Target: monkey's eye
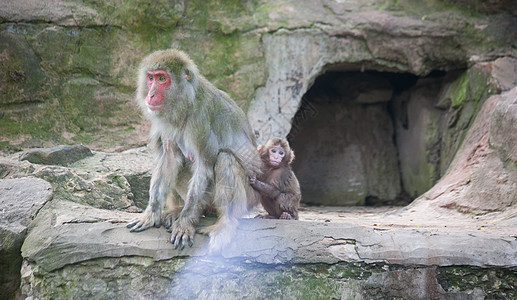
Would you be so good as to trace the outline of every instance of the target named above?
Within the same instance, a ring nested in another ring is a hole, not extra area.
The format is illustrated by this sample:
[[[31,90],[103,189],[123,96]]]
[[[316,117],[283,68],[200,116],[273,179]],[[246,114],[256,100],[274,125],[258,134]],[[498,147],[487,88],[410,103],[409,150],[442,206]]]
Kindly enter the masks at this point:
[[[162,75],[161,77],[160,75],[159,81],[165,81],[166,79],[166,77]]]
[[[154,76],[153,75],[149,75],[149,77],[148,77],[150,81],[153,81],[154,80]]]
[[[269,151],[273,154],[276,154],[277,150],[276,149],[272,149]]]
[[[280,156],[284,156],[286,154],[282,151],[280,151],[279,154]]]

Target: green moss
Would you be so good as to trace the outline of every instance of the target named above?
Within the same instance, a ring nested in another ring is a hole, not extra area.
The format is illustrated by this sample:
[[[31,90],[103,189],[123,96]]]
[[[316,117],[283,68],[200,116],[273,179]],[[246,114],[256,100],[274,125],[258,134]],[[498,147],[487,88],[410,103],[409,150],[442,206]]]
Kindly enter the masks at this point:
[[[97,11],[101,20],[105,23],[114,25],[136,33],[147,34],[150,32],[167,30],[175,26],[178,21],[182,18],[183,8],[184,3],[177,1],[160,0],[144,2],[136,0],[121,1],[111,0],[106,1],[94,0],[87,0],[83,2]]]
[[[438,281],[444,289],[446,291],[451,292],[466,291],[470,290],[474,287],[481,289],[490,299],[515,299],[517,296],[517,269],[486,269],[467,267],[447,267],[445,268],[440,268],[439,272]]]
[[[497,88],[490,82],[488,73],[483,68],[473,67],[461,73],[456,80],[455,80],[450,84],[449,95],[453,108],[457,108],[469,101],[477,104],[482,100],[486,99],[490,95],[496,92]]]
[[[108,184],[114,184],[120,188],[124,190],[129,191],[131,190],[131,187],[129,183],[125,177],[121,175],[110,175],[112,176],[108,176]]]
[[[451,82],[450,91],[450,96],[453,109],[454,108],[456,108],[462,105],[467,99],[467,87],[469,80],[469,75],[468,71],[464,71],[452,84]]]
[[[248,31],[260,26],[260,22],[266,20],[267,9],[264,9],[264,3],[257,1],[224,0],[208,1],[198,0],[188,2],[185,8],[185,17],[179,25],[208,31],[214,33],[219,32],[225,34],[230,34],[239,28],[240,31]]]
[[[42,142],[49,144],[75,142],[94,143],[97,148],[110,148],[124,141],[132,132],[130,123],[141,123],[141,116],[126,104],[133,98],[135,70],[140,59],[148,52],[173,46],[188,52],[199,66],[201,72],[219,88],[227,92],[246,111],[257,87],[264,85],[267,77],[262,45],[263,28],[270,32],[283,28],[306,28],[311,26],[310,19],[306,22],[297,18],[287,18],[292,2],[274,1],[206,0],[160,0],[144,2],[139,0],[117,1],[86,0],[76,3],[80,9],[75,16],[78,26],[64,26],[44,23],[22,24],[0,24],[0,83],[2,90],[0,101],[1,109],[7,112],[2,119],[8,133],[0,142],[26,140],[19,147],[42,146]],[[457,55],[458,51],[486,49],[508,44],[503,34],[493,42],[487,38],[495,35],[490,26],[484,31],[473,25],[470,18],[477,15],[466,5],[457,5],[447,1],[435,0],[419,3],[406,0],[397,0],[374,5],[377,10],[392,10],[395,17],[410,15],[425,20],[442,20],[444,16],[462,26],[457,32],[466,34],[459,42],[457,37],[444,38],[441,55],[437,59],[468,57],[468,53]],[[463,95],[464,85],[459,84],[454,99],[454,105],[460,107],[468,98]],[[378,58],[377,63],[406,71],[406,67],[395,60]],[[36,131],[30,132],[21,130],[20,124]],[[350,57],[351,62],[364,58]],[[272,11],[279,17],[270,18]],[[40,120],[39,124],[31,125],[34,120]],[[24,105],[29,102],[33,107]]]
[[[133,85],[134,75],[129,70],[133,65],[120,64],[128,55],[116,50],[122,43],[119,29],[112,27],[78,28],[56,27],[52,30],[47,30],[45,25],[20,25],[22,35],[13,35],[7,46],[16,49],[17,41],[22,39],[26,41],[25,49],[15,52],[20,53],[28,52],[26,61],[40,61],[35,68],[32,64],[21,65],[25,73],[31,73],[31,67],[37,73],[39,66],[43,76],[49,76],[45,84],[30,83],[38,92],[33,94],[28,87],[27,94],[31,101],[38,101],[45,104],[34,109],[33,104],[22,104],[12,110],[7,109],[0,121],[0,125],[11,145],[19,145],[23,147],[47,146],[66,143],[94,143],[93,147],[110,148],[123,143],[125,138],[134,131],[134,124],[139,123],[141,118],[138,110],[130,105],[134,87],[124,85],[123,81]],[[17,63],[15,58],[6,60],[10,63]],[[16,89],[16,85],[8,83],[7,86]],[[113,67],[117,62],[121,65]],[[33,48],[33,52],[26,51]]]
[[[1,25],[0,51],[4,55],[0,61],[0,82],[3,87],[0,103],[45,103],[37,109],[32,109],[28,106],[18,107],[7,111],[0,119],[0,128],[3,133],[1,142],[19,150],[20,147],[49,146],[62,143],[84,143],[97,148],[111,148],[124,142],[126,138],[134,132],[134,124],[141,123],[141,114],[133,107],[128,107],[134,92],[134,77],[136,66],[141,58],[150,51],[175,46],[189,53],[205,76],[218,87],[228,92],[245,110],[256,88],[265,81],[262,52],[260,48],[260,34],[243,34],[237,30],[244,22],[246,30],[254,29],[257,20],[252,15],[262,5],[257,2],[225,1],[156,1],[145,3],[138,1],[106,1],[88,0],[84,3],[97,12],[101,23],[111,24],[107,26],[71,27],[53,26],[50,31],[47,24],[19,24],[6,30],[6,25]]]
[[[0,84],[1,88],[0,99],[0,105],[5,104],[41,103],[44,103],[49,96],[52,89],[49,83],[49,80],[42,71],[40,65],[40,61],[25,40],[19,38],[15,33],[5,30],[5,26],[0,26]]]
[[[240,31],[227,34],[220,32],[199,32],[188,29],[184,29],[153,36],[156,42],[151,46],[152,50],[162,49],[170,47],[170,42],[173,41],[173,46],[187,52],[198,66],[201,74],[217,87],[228,93],[243,109],[247,107],[255,91],[256,87],[265,84],[265,74],[264,59],[261,49],[260,35],[250,34],[243,35]]]
[[[278,298],[295,299],[355,299],[359,296],[369,298],[400,297],[400,290],[389,290],[390,286],[401,288],[396,284],[389,284],[390,273],[393,280],[405,273],[406,269],[400,266],[390,266],[389,270],[374,264],[314,264],[270,265],[255,263],[247,263],[241,260],[222,259],[203,257],[178,258],[155,262],[152,258],[133,256],[118,258],[99,258],[65,266],[49,273],[40,267],[30,278],[35,295],[45,298],[103,298],[118,299],[146,297],[155,298],[178,298],[193,299],[210,297],[225,299],[242,298],[244,294],[247,299],[274,299]],[[455,266],[437,268],[437,279],[446,296],[460,296],[469,295],[477,288],[488,298],[503,299],[512,299],[517,297],[517,269],[491,269]],[[381,279],[384,274],[388,275],[388,279]],[[387,282],[387,288],[379,288]]]
[[[54,139],[54,132],[53,123],[47,119],[41,118],[34,118],[29,111],[24,111],[15,116],[0,119],[0,127],[2,131],[2,135],[5,137],[12,137],[12,144],[14,145],[22,143],[26,141],[37,139]]]
[[[479,108],[478,104],[483,100],[487,98],[491,95],[495,93],[497,89],[490,79],[490,75],[483,69],[474,67],[474,68],[469,69],[469,81],[467,89],[468,97],[475,103],[477,108]]]
[[[448,114],[449,124],[442,136],[441,170],[442,174],[446,170],[463,141],[476,116],[485,100],[497,91],[496,87],[493,83],[487,70],[482,67],[475,66],[461,73],[456,80],[452,82],[449,91],[449,96],[452,103],[452,107]]]
[[[27,40],[31,42],[38,57],[41,57],[44,68],[46,72],[52,75],[56,85],[68,80],[72,75],[76,77],[81,74],[84,77],[91,77],[100,81],[115,85],[120,85],[119,80],[112,71],[114,64],[112,60],[112,52],[116,52],[120,37],[120,30],[116,28],[108,26],[104,27],[84,28],[70,27],[72,28],[59,27],[54,30],[46,30],[38,26],[33,26],[29,29],[34,32],[27,36]]]

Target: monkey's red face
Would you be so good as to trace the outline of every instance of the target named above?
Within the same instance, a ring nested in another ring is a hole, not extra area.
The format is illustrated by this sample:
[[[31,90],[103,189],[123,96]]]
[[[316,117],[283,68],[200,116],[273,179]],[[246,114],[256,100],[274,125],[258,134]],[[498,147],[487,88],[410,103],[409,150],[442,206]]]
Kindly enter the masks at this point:
[[[275,167],[280,165],[280,164],[284,158],[285,154],[285,150],[283,147],[279,146],[274,146],[269,149],[269,161],[270,165]]]
[[[170,76],[166,71],[160,70],[153,71],[147,71],[147,83],[149,90],[146,99],[147,106],[150,110],[155,111],[160,110],[164,108],[164,97],[163,93],[166,88],[170,86],[171,82]]]

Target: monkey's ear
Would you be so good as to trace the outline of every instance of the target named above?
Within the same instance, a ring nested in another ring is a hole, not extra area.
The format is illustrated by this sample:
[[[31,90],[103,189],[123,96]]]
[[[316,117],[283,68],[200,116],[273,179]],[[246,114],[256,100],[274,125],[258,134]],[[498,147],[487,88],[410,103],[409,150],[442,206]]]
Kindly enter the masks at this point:
[[[289,159],[288,164],[291,164],[295,158],[294,150],[293,152],[291,149],[291,154]]]
[[[192,77],[192,73],[189,69],[185,69],[183,72],[183,76],[185,80],[190,81]]]
[[[258,152],[262,152],[263,148],[264,150],[264,145],[258,145],[257,148]]]

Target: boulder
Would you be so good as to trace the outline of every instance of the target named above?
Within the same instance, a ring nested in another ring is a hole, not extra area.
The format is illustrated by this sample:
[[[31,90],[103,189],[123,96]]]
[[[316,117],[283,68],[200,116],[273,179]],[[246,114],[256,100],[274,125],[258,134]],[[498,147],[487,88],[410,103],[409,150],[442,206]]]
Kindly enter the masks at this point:
[[[20,251],[22,245],[29,225],[46,202],[52,199],[53,193],[52,186],[46,181],[36,178],[21,178],[17,179],[0,179],[0,271],[0,288],[2,291],[2,299],[6,299],[13,295],[20,285],[20,270],[22,262]]]
[[[90,149],[83,145],[74,145],[70,146],[66,145],[62,145],[51,148],[37,148],[31,149],[23,153],[19,160],[27,160],[32,163],[38,164],[53,165],[60,165],[65,166],[69,164],[77,161],[89,156],[94,156]]]
[[[517,140],[513,134],[505,134],[504,143],[500,142],[500,133],[512,131],[515,125],[512,120],[514,113],[513,109],[517,87],[513,89],[500,95],[494,95],[487,99],[476,117],[454,159],[446,173],[431,189],[415,200],[406,210],[428,214],[443,214],[444,210],[457,211],[464,214],[472,214],[479,219],[490,219],[494,222],[499,222],[499,226],[506,224],[511,228],[517,225],[515,200],[517,196],[517,168],[512,158]]]
[[[495,60],[492,65],[492,75],[498,83],[501,90],[505,91],[511,89],[517,85],[517,59],[510,57],[503,57]]]
[[[517,167],[517,133],[515,129],[517,125],[517,88],[514,88],[507,92],[502,94],[495,108],[490,121],[490,134],[489,143],[500,155],[500,159],[505,163],[509,164],[509,168],[511,169],[511,164]]]
[[[60,146],[52,149],[35,149],[19,153],[0,159],[0,174],[4,173],[7,178],[20,177],[29,175],[43,179],[51,183],[54,188],[54,198],[72,201],[100,208],[137,211],[146,207],[149,195],[148,191],[150,180],[153,160],[147,148],[142,148],[130,150],[120,153],[91,152],[87,149],[86,154],[92,154],[81,158],[73,155],[69,156],[64,149],[74,149],[67,146]],[[50,157],[51,159],[42,160],[41,157]],[[43,164],[45,161],[53,165]],[[29,159],[33,161],[38,163],[30,163]]]

